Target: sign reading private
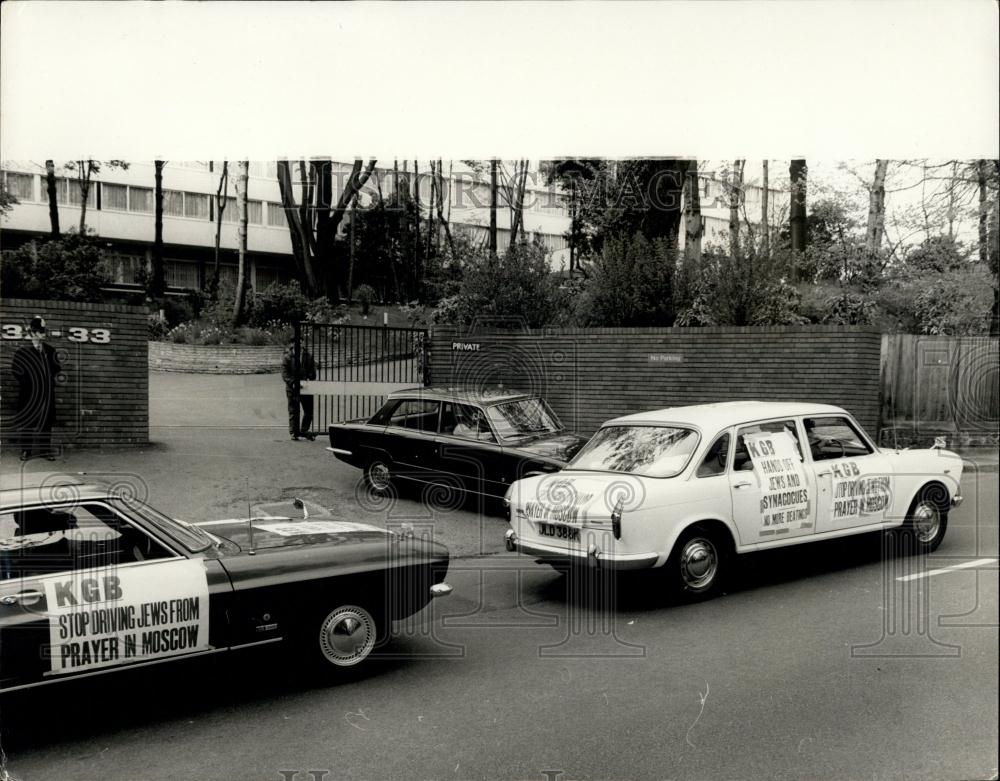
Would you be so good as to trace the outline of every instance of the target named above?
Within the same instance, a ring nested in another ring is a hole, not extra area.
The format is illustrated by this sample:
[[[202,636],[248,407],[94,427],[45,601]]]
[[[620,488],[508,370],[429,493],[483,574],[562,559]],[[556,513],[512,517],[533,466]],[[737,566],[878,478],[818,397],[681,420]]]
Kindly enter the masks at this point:
[[[207,579],[204,563],[199,560],[184,560],[120,567],[105,567],[79,571],[45,579],[44,585],[49,623],[52,674],[68,673],[200,651],[208,648],[209,608]]]
[[[760,501],[761,524],[765,529],[784,528],[809,522],[809,494],[804,471],[794,439],[787,431],[748,434],[744,438],[758,481],[761,494]]]

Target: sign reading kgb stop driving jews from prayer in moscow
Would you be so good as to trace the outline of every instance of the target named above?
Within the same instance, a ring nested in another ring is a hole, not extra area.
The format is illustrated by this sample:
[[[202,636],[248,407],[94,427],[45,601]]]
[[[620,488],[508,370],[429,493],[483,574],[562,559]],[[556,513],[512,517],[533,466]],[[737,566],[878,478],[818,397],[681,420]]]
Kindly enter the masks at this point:
[[[77,571],[45,579],[44,588],[47,604],[51,653],[51,674],[68,673],[190,653],[208,648],[209,608],[207,577],[203,561],[195,559],[98,568]]]
[[[760,502],[761,525],[765,528],[786,527],[791,523],[800,524],[809,520],[809,492],[803,467],[795,441],[787,431],[748,434],[744,437],[761,493]]]

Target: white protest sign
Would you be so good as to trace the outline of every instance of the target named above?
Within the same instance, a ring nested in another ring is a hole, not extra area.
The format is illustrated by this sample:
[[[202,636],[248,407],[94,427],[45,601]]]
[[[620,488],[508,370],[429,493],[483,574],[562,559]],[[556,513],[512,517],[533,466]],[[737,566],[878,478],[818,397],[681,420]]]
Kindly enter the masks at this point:
[[[51,674],[59,674],[100,668],[208,649],[209,611],[207,576],[203,561],[198,559],[146,563],[130,566],[94,568],[45,578],[43,582],[47,605],[51,652]]]
[[[766,528],[781,527],[788,528],[790,524],[809,523],[810,499],[805,474],[795,441],[788,431],[764,432],[745,435],[744,439],[754,467],[761,493],[760,502],[761,525]]]
[[[283,536],[293,536],[315,534],[338,534],[350,532],[373,532],[384,531],[368,525],[350,522],[332,521],[296,521],[259,523],[254,521],[254,528]]]
[[[862,516],[875,516],[870,522],[877,522],[884,513],[889,503],[891,486],[889,475],[876,475],[862,476],[858,465],[853,461],[839,461],[831,464],[831,475],[833,483],[833,497],[832,514],[835,521],[842,523],[861,520]]]

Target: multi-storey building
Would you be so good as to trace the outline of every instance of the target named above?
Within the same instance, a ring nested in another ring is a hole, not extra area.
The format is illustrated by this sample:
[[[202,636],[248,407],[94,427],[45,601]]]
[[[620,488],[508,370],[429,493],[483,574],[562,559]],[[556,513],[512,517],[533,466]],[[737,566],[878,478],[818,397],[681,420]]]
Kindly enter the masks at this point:
[[[106,256],[116,284],[125,289],[136,286],[151,257],[154,234],[153,163],[131,163],[127,169],[105,165],[91,179],[85,218],[87,228],[107,243]],[[220,162],[167,162],[163,170],[163,234],[166,280],[172,292],[198,288],[213,263],[216,226],[216,201],[222,166]],[[293,275],[292,248],[278,186],[276,162],[252,162],[248,185],[248,245],[249,279],[255,290]],[[2,224],[4,250],[49,233],[50,223],[44,163],[4,161],[3,175],[6,188],[19,200]],[[452,230],[485,242],[489,227],[490,207],[489,181],[466,165],[445,164],[445,191],[449,194],[442,209],[449,216]],[[569,217],[563,195],[535,181],[540,177],[532,176],[526,188],[523,213],[525,235],[542,242],[555,269],[565,262]],[[227,207],[221,210],[220,265],[222,279],[235,280],[237,239],[234,177],[235,165],[230,163]],[[57,165],[57,198],[62,231],[79,225],[82,202],[76,174]],[[361,205],[369,204],[380,190],[386,196],[397,181],[413,190],[413,169],[405,170],[400,162],[395,169],[379,165],[362,192]],[[509,244],[512,212],[502,191],[497,210],[498,248],[502,251]],[[428,217],[431,187],[429,168],[425,163],[418,172],[417,185],[423,216]],[[352,168],[350,163],[333,162],[333,201],[338,197]],[[294,192],[299,195],[298,164],[293,165]],[[349,218],[340,227],[349,241]]]

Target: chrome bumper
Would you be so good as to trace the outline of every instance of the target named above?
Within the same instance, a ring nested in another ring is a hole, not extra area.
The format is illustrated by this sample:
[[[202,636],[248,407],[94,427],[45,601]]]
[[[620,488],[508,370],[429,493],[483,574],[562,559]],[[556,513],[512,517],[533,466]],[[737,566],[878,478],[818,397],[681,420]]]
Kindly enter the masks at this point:
[[[533,542],[525,542],[518,539],[513,529],[508,529],[505,535],[505,546],[508,551],[528,555],[546,563],[586,566],[596,569],[620,571],[647,569],[653,566],[659,558],[659,553],[628,554],[610,554],[600,551],[595,544],[590,546],[587,551],[573,551]]]
[[[961,494],[957,494],[951,497],[951,507],[956,508],[962,504],[964,498]]]
[[[449,584],[443,582],[434,585],[430,587],[430,594],[432,598],[435,598],[450,595],[454,588]]]
[[[335,455],[340,455],[351,456],[353,452],[348,450],[337,448],[329,447],[324,448]]]

